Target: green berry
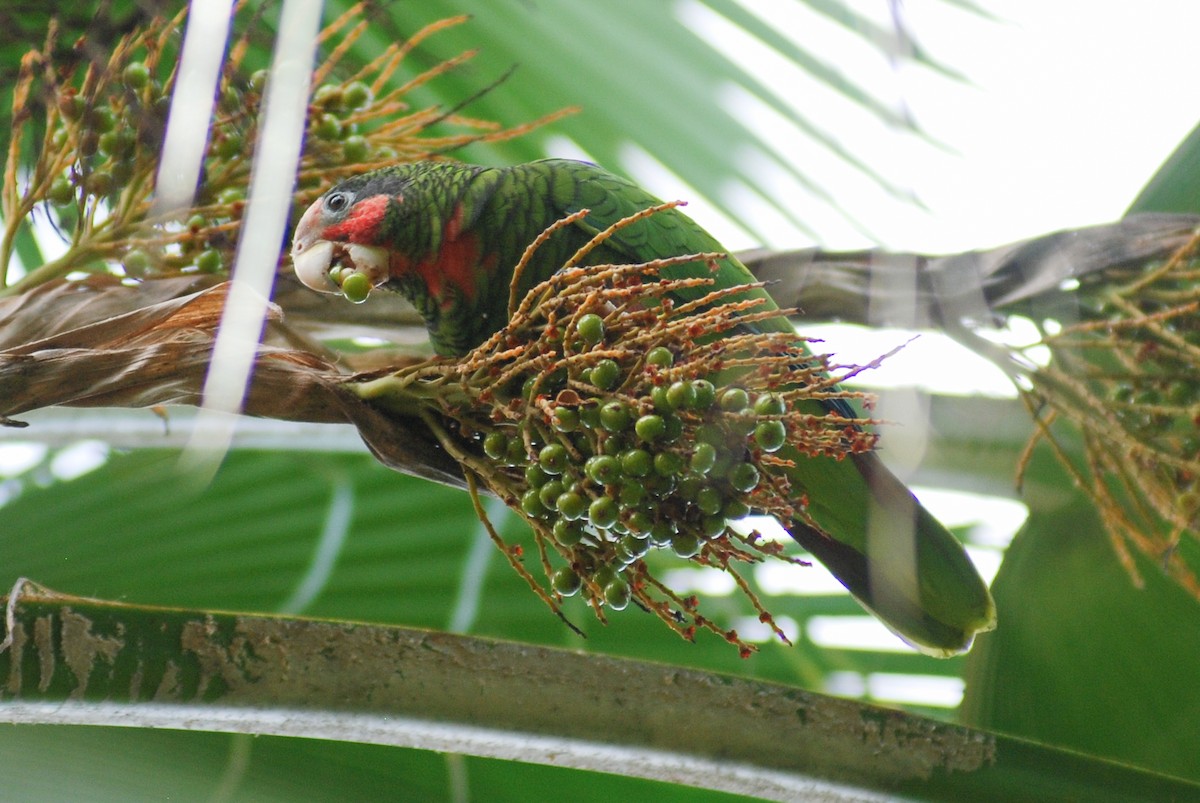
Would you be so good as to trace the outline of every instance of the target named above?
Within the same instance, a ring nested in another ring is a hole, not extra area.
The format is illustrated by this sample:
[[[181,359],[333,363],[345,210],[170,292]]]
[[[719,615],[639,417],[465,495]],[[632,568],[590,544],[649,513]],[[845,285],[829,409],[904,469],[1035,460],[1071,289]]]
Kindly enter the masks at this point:
[[[508,443],[508,439],[506,435],[500,432],[493,431],[488,433],[483,440],[483,448],[485,455],[493,460],[502,460],[506,455]]]
[[[572,432],[578,429],[580,424],[580,417],[578,411],[572,408],[564,407],[556,407],[553,414],[552,424],[555,430],[561,432]]]
[[[151,260],[149,256],[145,251],[138,249],[131,249],[122,257],[122,264],[127,275],[134,276],[140,276],[145,275],[151,264]]]
[[[677,532],[671,537],[670,541],[671,547],[675,554],[682,558],[691,558],[698,554],[701,550],[701,543],[697,536],[691,533]]]
[[[565,447],[557,442],[543,446],[538,455],[538,463],[548,474],[557,475],[564,471],[569,461],[569,455]]]
[[[605,329],[603,319],[598,315],[594,313],[587,313],[579,318],[576,324],[576,330],[581,340],[588,345],[594,345],[602,341],[605,333]]]
[[[569,567],[563,567],[555,571],[551,579],[551,585],[555,592],[565,597],[572,596],[580,591],[582,584],[582,580],[576,572]]]
[[[195,263],[200,272],[210,274],[216,273],[221,270],[223,262],[220,252],[212,248],[203,250],[196,258]]]
[[[581,542],[585,534],[581,524],[577,521],[568,520],[564,518],[560,518],[553,524],[551,532],[556,541],[561,545],[565,547],[573,547]]]
[[[761,416],[776,415],[781,415],[786,412],[786,405],[783,399],[780,395],[773,393],[764,393],[757,398],[754,403],[754,413]]]
[[[112,131],[116,125],[117,120],[116,116],[111,108],[107,106],[99,106],[90,110],[87,114],[86,123],[91,129],[100,134]]]
[[[701,442],[696,445],[693,451],[689,464],[690,470],[701,475],[705,474],[710,471],[716,461],[717,451],[715,447],[708,443]]]
[[[745,409],[749,404],[749,397],[745,390],[734,387],[725,389],[720,395],[719,402],[721,409],[727,412],[739,412]]]
[[[676,381],[669,386],[667,390],[667,396],[672,406],[672,409],[692,409],[696,401],[696,390],[691,382],[680,381]]]
[[[664,386],[654,386],[650,392],[650,398],[656,410],[663,412],[672,412],[675,408],[668,395],[668,388]]]
[[[668,443],[674,443],[679,439],[683,432],[683,422],[678,416],[671,414],[665,414],[663,418],[665,430],[662,440]]]
[[[370,147],[366,138],[360,135],[347,136],[343,143],[343,156],[346,161],[353,163],[366,161],[370,154]]]
[[[635,431],[638,437],[643,441],[649,443],[653,442],[663,437],[666,433],[666,424],[664,420],[661,416],[654,414],[647,414],[638,418],[635,424]]]
[[[715,403],[716,393],[713,383],[705,379],[692,380],[692,385],[696,395],[692,409],[701,410],[705,410],[711,407]]]
[[[759,470],[751,463],[742,462],[735,465],[729,472],[727,476],[730,484],[733,488],[741,492],[748,492],[754,489],[759,484]]]
[[[613,400],[602,406],[600,410],[600,422],[603,428],[610,432],[623,432],[629,425],[631,417],[628,407],[621,400]]]
[[[269,73],[267,69],[260,69],[251,74],[248,80],[248,89],[255,92],[262,93],[266,85]]]
[[[103,170],[95,170],[86,177],[84,184],[85,191],[94,196],[103,196],[109,194],[113,189],[113,180],[110,172]]]
[[[594,482],[601,485],[613,484],[619,480],[621,475],[620,461],[611,455],[596,455],[591,457],[585,462],[584,469],[586,475]]]
[[[70,181],[64,176],[59,176],[53,180],[48,190],[47,199],[56,206],[63,207],[72,204],[75,200],[75,191]]]
[[[343,91],[340,86],[329,84],[323,84],[315,90],[313,97],[313,104],[319,106],[329,109],[335,109],[341,107],[343,100]]]
[[[341,283],[341,290],[345,298],[353,303],[362,303],[367,299],[372,289],[370,279],[364,274],[356,271],[350,273],[344,277]]]
[[[705,515],[714,515],[720,512],[724,501],[719,491],[712,487],[703,487],[696,493],[695,503],[698,509]]]
[[[656,474],[665,477],[677,475],[683,470],[684,464],[683,458],[679,455],[673,452],[661,452],[654,456],[654,469]]]
[[[217,198],[219,204],[224,205],[234,205],[245,201],[245,192],[242,188],[234,187],[226,187],[219,192]]]
[[[196,233],[204,229],[207,225],[207,221],[205,217],[199,214],[194,214],[189,217],[185,224],[191,232]]]
[[[611,527],[617,522],[619,514],[618,504],[612,499],[606,496],[602,496],[593,501],[588,507],[588,519],[592,526],[601,529],[606,529]]]
[[[335,140],[339,138],[341,134],[341,121],[333,114],[326,113],[320,115],[315,124],[312,132],[315,137],[326,140]]]
[[[646,356],[646,364],[661,368],[668,368],[674,363],[674,357],[671,351],[665,347],[658,346],[651,349]]]
[[[369,104],[372,99],[372,93],[369,87],[363,82],[355,81],[343,87],[342,94],[342,103],[346,109],[353,110],[361,108]]]
[[[57,103],[59,111],[65,119],[71,121],[78,120],[84,113],[86,109],[86,104],[83,98],[76,94],[74,89],[68,89],[67,92],[58,97]]]
[[[628,583],[621,579],[617,579],[607,584],[603,588],[604,601],[612,609],[618,611],[625,609],[629,604],[631,600],[631,591]]]
[[[557,509],[557,499],[565,490],[563,483],[559,480],[550,480],[539,489],[539,497],[543,505],[548,510],[553,510]]]
[[[572,521],[583,517],[587,513],[588,503],[587,498],[574,491],[565,491],[556,498],[554,506],[565,518]]]
[[[643,511],[635,510],[628,513],[624,518],[624,522],[628,530],[635,536],[641,536],[641,539],[645,539],[654,523],[650,515]],[[640,557],[646,553],[644,551],[636,556]]]
[[[620,366],[612,359],[602,359],[593,366],[589,374],[590,382],[601,390],[610,390],[616,387],[620,380]]]
[[[595,430],[600,427],[599,405],[593,404],[582,406],[579,411],[580,423],[587,429]]]
[[[122,80],[126,87],[134,90],[138,90],[144,87],[149,83],[150,75],[149,69],[144,62],[136,61],[128,64],[122,72]]]
[[[670,544],[676,532],[675,525],[668,521],[659,521],[654,524],[651,529],[649,535],[650,542],[655,546],[666,546]]]
[[[520,501],[521,507],[525,514],[532,518],[537,518],[545,515],[547,511],[540,498],[539,490],[535,488],[530,488],[524,492]]]
[[[618,498],[621,504],[628,507],[638,506],[645,497],[646,491],[645,485],[640,482],[629,481],[621,484]]]
[[[539,488],[544,485],[553,478],[542,469],[540,465],[536,463],[530,463],[525,470],[525,478],[528,485],[533,488]],[[513,443],[521,444],[520,438],[513,438],[509,443],[509,454],[511,455]],[[522,454],[524,454],[522,445]]]
[[[653,457],[648,451],[641,449],[631,449],[623,452],[620,456],[621,469],[626,476],[635,477],[644,477],[653,470]]]
[[[758,423],[755,427],[753,437],[759,448],[768,453],[777,451],[786,443],[787,428],[781,420],[770,420]]]
[[[735,520],[743,518],[749,515],[751,511],[750,507],[744,502],[738,499],[728,499],[722,508],[721,515],[724,519]]]
[[[719,514],[705,515],[701,521],[700,529],[705,538],[714,539],[723,534],[726,528],[725,516]]]

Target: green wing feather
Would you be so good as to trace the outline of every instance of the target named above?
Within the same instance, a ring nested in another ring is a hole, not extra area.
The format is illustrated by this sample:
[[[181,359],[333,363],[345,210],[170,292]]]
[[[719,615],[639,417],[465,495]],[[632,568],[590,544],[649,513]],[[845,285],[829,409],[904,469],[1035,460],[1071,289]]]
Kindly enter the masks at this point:
[[[906,640],[931,654],[950,655],[968,648],[975,633],[994,626],[995,613],[992,598],[958,540],[924,509],[872,452],[841,459],[807,457],[785,447],[780,455],[796,462],[788,474],[793,486],[804,489],[809,499],[808,512],[821,528],[818,532],[801,521],[783,522],[796,540],[829,568],[863,605]],[[546,160],[514,168],[529,173],[521,181],[537,184],[549,202],[549,221],[587,208],[590,212],[576,224],[588,240],[602,229],[661,201],[632,183],[588,163],[560,160]],[[637,262],[724,249],[711,235],[679,210],[667,210],[621,228],[609,238],[599,256],[615,262]],[[731,256],[719,261],[715,274],[697,263],[673,267],[664,272],[669,278],[712,276],[720,288],[749,283],[755,278],[741,262]],[[796,332],[783,315],[756,323],[758,331]],[[764,289],[750,289],[747,297],[763,297],[772,308],[778,308]],[[680,293],[689,301],[709,291],[707,287]],[[843,399],[834,402],[843,415],[852,414]]]

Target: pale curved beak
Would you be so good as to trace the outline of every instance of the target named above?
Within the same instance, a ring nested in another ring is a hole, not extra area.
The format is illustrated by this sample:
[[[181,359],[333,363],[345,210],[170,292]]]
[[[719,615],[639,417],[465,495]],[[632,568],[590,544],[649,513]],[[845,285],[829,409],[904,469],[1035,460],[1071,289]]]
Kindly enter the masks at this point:
[[[382,247],[330,241],[321,238],[321,209],[322,199],[318,199],[305,212],[296,228],[291,253],[294,271],[304,285],[319,292],[336,294],[341,292],[340,286],[330,274],[334,268],[348,269],[366,275],[372,287],[376,287],[388,280],[389,264],[389,252]]]

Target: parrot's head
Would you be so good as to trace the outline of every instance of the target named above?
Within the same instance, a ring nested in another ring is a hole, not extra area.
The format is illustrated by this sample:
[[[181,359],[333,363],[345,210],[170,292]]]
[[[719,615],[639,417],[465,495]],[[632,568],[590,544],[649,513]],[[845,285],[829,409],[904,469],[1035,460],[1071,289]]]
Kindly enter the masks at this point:
[[[339,285],[330,277],[333,269],[353,270],[366,276],[373,288],[388,280],[392,254],[389,248],[398,229],[402,228],[406,210],[404,191],[406,183],[402,177],[380,171],[347,179],[330,189],[306,210],[295,230],[291,254],[295,272],[304,285],[319,292],[338,293]]]

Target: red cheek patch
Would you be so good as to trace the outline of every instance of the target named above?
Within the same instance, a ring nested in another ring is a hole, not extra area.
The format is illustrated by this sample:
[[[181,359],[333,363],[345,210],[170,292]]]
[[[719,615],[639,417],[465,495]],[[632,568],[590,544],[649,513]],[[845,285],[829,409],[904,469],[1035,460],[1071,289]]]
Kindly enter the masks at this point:
[[[363,244],[377,244],[383,219],[390,203],[401,199],[383,195],[377,195],[358,202],[353,206],[347,218],[337,224],[326,228],[322,239]]]

